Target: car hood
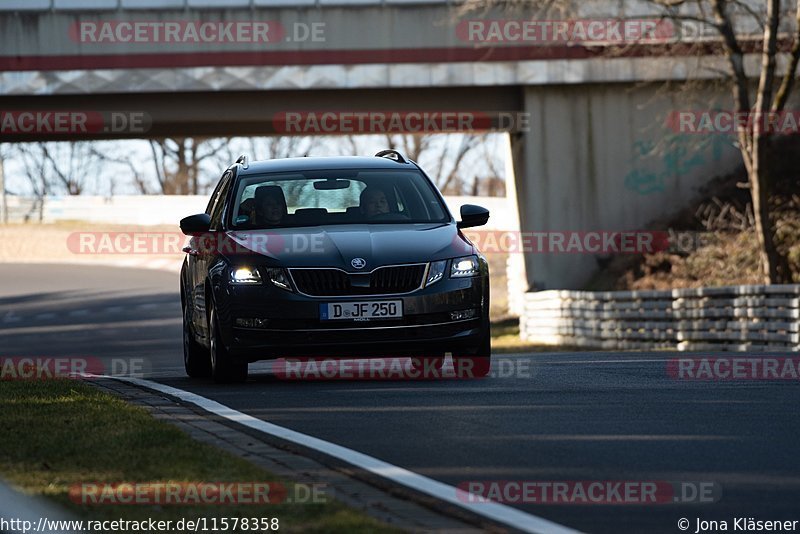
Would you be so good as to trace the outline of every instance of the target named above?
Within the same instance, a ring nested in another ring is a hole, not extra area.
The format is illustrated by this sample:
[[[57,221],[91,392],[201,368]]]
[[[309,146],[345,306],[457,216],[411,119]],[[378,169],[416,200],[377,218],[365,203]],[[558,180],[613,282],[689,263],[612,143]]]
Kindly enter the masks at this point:
[[[376,224],[325,226],[230,232],[226,236],[234,242],[237,256],[259,256],[259,260],[270,259],[268,263],[288,267],[336,267],[351,272],[366,272],[383,265],[427,262],[466,255],[475,253],[474,245],[451,223],[421,224]],[[353,261],[356,257],[364,260],[361,268],[355,268]]]

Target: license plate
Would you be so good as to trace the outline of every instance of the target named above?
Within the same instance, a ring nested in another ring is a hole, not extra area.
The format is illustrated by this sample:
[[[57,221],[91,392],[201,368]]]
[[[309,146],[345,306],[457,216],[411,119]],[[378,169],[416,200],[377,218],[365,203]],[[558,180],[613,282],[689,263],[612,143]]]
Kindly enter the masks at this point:
[[[329,303],[320,304],[320,312],[321,320],[362,320],[379,319],[402,318],[403,314],[402,300],[395,300],[393,301],[372,301]]]

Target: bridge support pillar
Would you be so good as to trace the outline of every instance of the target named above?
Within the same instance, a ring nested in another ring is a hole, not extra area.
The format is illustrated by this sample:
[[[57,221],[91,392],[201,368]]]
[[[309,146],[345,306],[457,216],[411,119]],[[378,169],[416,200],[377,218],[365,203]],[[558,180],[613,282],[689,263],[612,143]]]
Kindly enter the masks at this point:
[[[524,254],[529,290],[556,289],[583,289],[604,262],[616,252],[555,252],[548,245],[549,236],[574,232],[650,231],[655,221],[667,219],[697,197],[698,189],[714,177],[724,175],[741,165],[741,157],[727,135],[701,135],[677,131],[666,121],[669,114],[676,110],[693,108],[678,93],[666,94],[662,85],[638,86],[631,84],[533,85],[524,88],[523,104],[529,125],[511,134],[521,232],[548,232],[543,241],[544,249],[529,250]],[[714,96],[697,95],[707,106]],[[529,244],[538,245],[537,239],[528,239]]]

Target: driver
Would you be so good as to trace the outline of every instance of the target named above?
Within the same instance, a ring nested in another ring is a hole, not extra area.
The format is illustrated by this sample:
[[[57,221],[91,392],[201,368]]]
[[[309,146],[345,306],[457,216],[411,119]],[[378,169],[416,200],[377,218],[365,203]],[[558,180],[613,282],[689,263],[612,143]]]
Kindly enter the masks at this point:
[[[360,208],[362,213],[368,217],[374,217],[382,214],[386,214],[390,213],[388,200],[384,191],[375,187],[367,187],[362,192],[360,196]]]
[[[282,221],[287,214],[287,208],[285,198],[282,189],[278,186],[262,186],[257,188],[255,193],[256,205],[255,209],[256,219],[260,225],[274,226],[280,225]]]

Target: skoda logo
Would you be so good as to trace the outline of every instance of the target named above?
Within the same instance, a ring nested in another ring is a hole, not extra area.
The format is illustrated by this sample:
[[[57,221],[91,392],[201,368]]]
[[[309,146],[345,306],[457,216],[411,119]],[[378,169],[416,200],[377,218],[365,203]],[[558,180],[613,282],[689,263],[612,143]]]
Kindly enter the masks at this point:
[[[353,268],[357,269],[361,269],[365,267],[366,265],[366,261],[362,258],[358,257],[351,260],[351,264]]]

